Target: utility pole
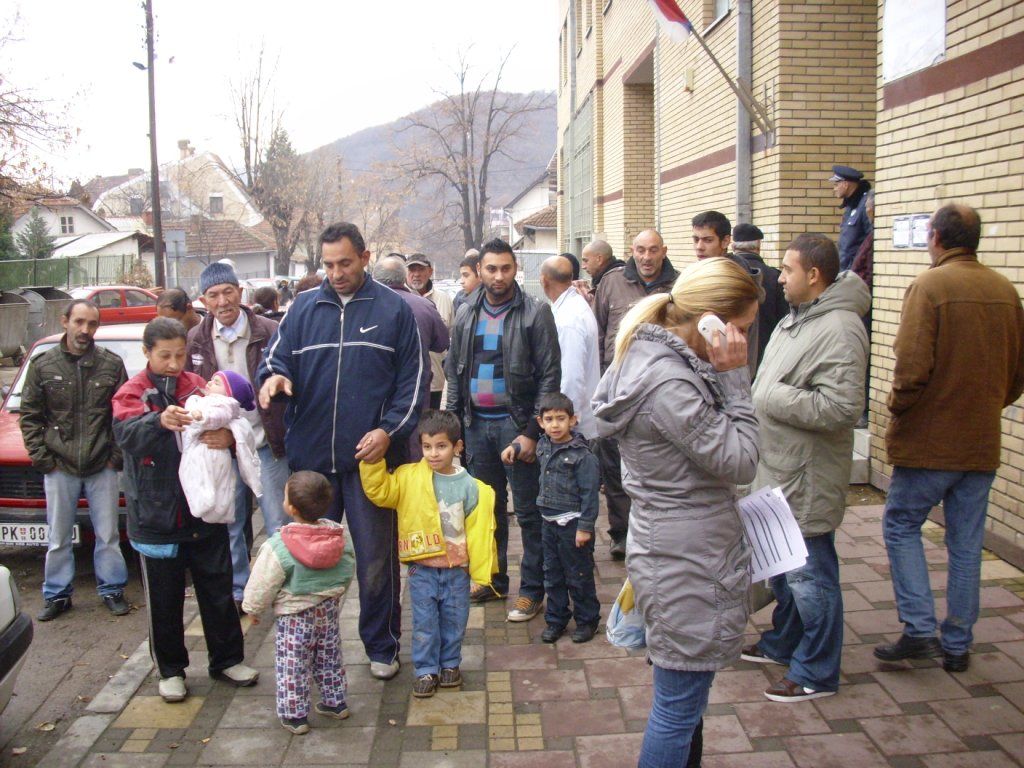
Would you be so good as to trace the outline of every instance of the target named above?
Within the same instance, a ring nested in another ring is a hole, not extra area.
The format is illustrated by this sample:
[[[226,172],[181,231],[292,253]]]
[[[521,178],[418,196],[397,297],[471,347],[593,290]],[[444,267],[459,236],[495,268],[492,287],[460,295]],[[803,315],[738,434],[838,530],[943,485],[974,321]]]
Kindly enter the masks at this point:
[[[152,6],[152,0],[145,0],[144,5],[146,20],[147,66],[149,109],[149,130],[151,165],[151,203],[153,218],[154,259],[155,285],[165,287],[165,266],[162,225],[157,147],[155,93],[154,56],[154,24]]]

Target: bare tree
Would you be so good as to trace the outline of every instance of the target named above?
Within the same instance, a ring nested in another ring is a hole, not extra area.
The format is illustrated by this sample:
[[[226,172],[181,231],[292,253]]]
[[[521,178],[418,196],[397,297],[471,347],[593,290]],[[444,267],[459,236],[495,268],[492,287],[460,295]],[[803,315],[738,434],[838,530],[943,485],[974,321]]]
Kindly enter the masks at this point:
[[[474,80],[466,52],[460,55],[458,67],[454,72],[457,88],[450,92],[440,92],[441,99],[437,104],[406,119],[406,124],[399,130],[412,132],[415,140],[402,161],[402,168],[415,179],[434,179],[438,185],[448,221],[460,230],[466,249],[479,245],[485,232],[490,213],[488,187],[492,161],[499,156],[508,157],[506,145],[524,129],[527,114],[550,108],[550,95],[536,92],[524,96],[500,91],[502,75],[510,56],[510,51],[500,62],[496,71]]]

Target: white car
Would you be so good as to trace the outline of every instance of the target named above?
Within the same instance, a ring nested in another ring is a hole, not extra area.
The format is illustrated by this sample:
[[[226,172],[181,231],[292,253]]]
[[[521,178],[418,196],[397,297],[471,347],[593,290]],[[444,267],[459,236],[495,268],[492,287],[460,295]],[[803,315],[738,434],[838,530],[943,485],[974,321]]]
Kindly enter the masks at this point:
[[[8,567],[0,566],[0,713],[4,710],[9,702],[19,673],[25,661],[33,636],[33,626],[31,618],[21,609],[21,602],[18,590]]]

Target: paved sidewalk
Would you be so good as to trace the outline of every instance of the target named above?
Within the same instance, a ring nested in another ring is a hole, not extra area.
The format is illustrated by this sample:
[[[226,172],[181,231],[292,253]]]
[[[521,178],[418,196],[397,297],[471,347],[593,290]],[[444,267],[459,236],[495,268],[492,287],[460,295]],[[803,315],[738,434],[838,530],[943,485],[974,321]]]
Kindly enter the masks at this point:
[[[144,645],[117,678],[97,712],[80,717],[39,765],[150,768],[175,765],[346,765],[409,768],[572,768],[622,768],[634,765],[651,699],[651,672],[642,655],[611,647],[602,636],[578,646],[565,637],[553,646],[541,644],[542,617],[525,624],[507,624],[502,603],[472,607],[464,651],[464,688],[425,700],[411,699],[412,671],[407,647],[412,620],[406,607],[402,672],[388,684],[372,679],[356,632],[357,604],[354,590],[343,602],[341,627],[349,679],[351,718],[341,723],[312,714],[310,734],[292,737],[278,725],[274,712],[273,619],[255,626],[246,620],[247,661],[262,671],[258,686],[236,690],[206,677],[206,654],[197,618],[189,629],[192,664],[187,676],[192,696],[180,705],[161,702],[152,673],[133,689],[149,667]],[[975,628],[976,643],[969,673],[947,675],[935,662],[882,665],[871,656],[872,646],[899,633],[880,526],[881,506],[852,506],[837,537],[846,612],[842,687],[838,696],[792,705],[768,702],[761,693],[784,670],[742,662],[717,675],[705,724],[705,768],[772,768],[834,766],[913,768],[1000,768],[1024,763],[1024,573],[987,553],[983,564],[982,617]],[[609,561],[603,534],[598,543],[598,592],[606,611],[621,585],[625,566]],[[945,559],[941,528],[928,524],[926,547],[935,586],[944,585]],[[749,629],[766,624],[771,608],[757,614]],[[6,754],[0,764],[18,764]]]

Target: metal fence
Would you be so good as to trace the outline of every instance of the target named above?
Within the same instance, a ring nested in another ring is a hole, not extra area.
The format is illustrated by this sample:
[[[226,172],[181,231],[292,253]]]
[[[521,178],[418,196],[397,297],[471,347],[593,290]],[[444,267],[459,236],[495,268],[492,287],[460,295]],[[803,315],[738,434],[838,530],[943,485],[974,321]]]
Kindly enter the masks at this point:
[[[65,289],[86,285],[115,284],[130,268],[134,257],[130,255],[107,255],[69,258],[56,258],[0,261],[0,290],[12,290],[25,286],[45,285]]]

